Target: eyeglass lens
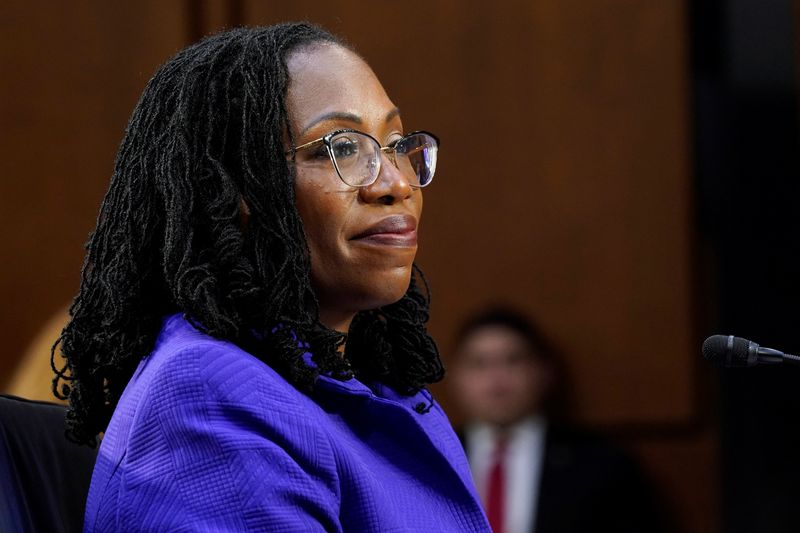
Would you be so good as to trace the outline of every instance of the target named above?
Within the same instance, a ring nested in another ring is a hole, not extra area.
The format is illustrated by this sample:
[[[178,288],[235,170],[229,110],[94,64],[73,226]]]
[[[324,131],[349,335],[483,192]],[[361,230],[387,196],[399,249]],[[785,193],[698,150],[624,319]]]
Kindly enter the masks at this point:
[[[380,169],[380,157],[381,149],[378,143],[369,136],[356,132],[343,132],[331,137],[329,146],[338,171],[343,181],[352,186],[365,186],[374,182]],[[394,161],[397,167],[410,181],[412,185],[422,187],[429,184],[435,172],[438,146],[435,138],[428,134],[421,132],[409,135],[398,141],[394,147]]]

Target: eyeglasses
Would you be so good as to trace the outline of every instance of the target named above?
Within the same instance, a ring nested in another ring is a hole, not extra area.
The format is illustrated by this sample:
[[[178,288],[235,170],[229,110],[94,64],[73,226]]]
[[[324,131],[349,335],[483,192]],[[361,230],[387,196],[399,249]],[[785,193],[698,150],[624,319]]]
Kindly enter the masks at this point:
[[[312,157],[329,157],[340,179],[346,184],[353,187],[367,187],[376,181],[381,169],[381,153],[386,153],[395,166],[408,180],[411,187],[424,187],[430,184],[436,169],[439,140],[435,135],[424,131],[416,131],[408,134],[386,147],[382,147],[378,141],[368,134],[351,129],[342,129],[330,133],[321,138],[304,144],[287,151],[286,155],[295,155],[298,151],[317,147],[321,148]]]

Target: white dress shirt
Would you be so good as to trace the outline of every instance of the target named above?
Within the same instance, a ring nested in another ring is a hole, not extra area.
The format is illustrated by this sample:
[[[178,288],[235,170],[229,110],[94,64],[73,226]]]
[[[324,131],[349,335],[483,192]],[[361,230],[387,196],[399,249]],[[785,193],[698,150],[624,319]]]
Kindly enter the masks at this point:
[[[530,533],[535,523],[540,480],[545,446],[546,423],[542,417],[532,416],[521,421],[508,430],[508,439],[505,462],[504,507],[504,533]],[[497,429],[485,424],[475,424],[467,427],[465,436],[470,466],[479,494],[485,506],[487,502],[488,479],[491,469]]]

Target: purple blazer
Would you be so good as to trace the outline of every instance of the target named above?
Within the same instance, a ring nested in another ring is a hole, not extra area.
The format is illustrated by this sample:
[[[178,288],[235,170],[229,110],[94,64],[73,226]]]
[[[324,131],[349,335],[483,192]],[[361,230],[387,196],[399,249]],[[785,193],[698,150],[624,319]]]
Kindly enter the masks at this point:
[[[228,531],[491,532],[476,495],[463,450],[442,409],[436,404],[426,413],[416,412],[414,406],[429,399],[426,392],[407,398],[380,384],[369,387],[354,379],[344,382],[322,376],[311,397],[297,390],[270,367],[229,342],[205,336],[177,314],[166,320],[152,354],[142,361],[120,399],[100,447],[87,502],[84,532],[128,531]]]

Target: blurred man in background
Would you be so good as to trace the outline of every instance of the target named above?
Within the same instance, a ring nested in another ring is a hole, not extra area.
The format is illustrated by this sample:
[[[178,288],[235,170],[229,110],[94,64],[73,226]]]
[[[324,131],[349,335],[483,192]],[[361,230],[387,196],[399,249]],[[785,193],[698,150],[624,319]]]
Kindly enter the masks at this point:
[[[627,455],[592,435],[569,427],[564,423],[563,378],[555,352],[533,323],[516,311],[498,308],[482,312],[467,321],[458,334],[455,353],[450,366],[450,381],[468,422],[461,434],[476,484],[495,533],[561,533],[603,531],[643,533],[668,530],[636,463]]]

